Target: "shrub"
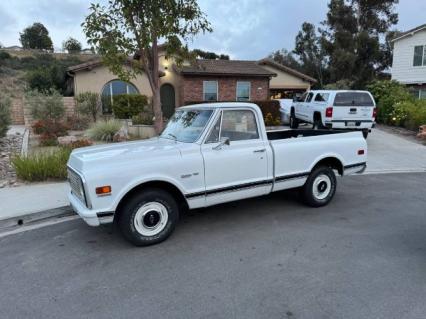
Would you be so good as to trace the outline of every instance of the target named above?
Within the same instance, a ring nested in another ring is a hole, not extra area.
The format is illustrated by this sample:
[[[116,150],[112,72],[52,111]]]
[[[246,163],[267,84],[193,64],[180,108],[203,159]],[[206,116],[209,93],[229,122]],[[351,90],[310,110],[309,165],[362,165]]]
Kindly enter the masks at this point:
[[[84,92],[77,95],[76,99],[77,103],[77,107],[76,109],[79,114],[86,116],[90,116],[93,120],[95,122],[96,122],[98,113],[99,113],[101,106],[100,98],[99,94],[92,92]]]
[[[275,100],[267,100],[265,101],[256,101],[253,103],[257,104],[260,108],[262,112],[264,119],[265,125],[269,126],[273,126],[280,125],[281,123],[280,105],[279,101]]]
[[[406,101],[395,104],[393,111],[390,115],[391,119],[390,120],[392,124],[405,127],[408,129],[416,131],[418,130],[420,126],[426,124],[426,100],[416,100],[412,101]]]
[[[153,121],[154,115],[151,113],[146,112],[133,116],[132,119],[132,124],[135,125],[153,125],[154,119]]]
[[[5,136],[8,130],[9,126],[11,122],[10,115],[11,100],[8,97],[0,96],[0,138]]]
[[[383,80],[380,81],[376,81],[366,87],[371,92],[375,99],[377,106],[378,110],[377,117],[377,121],[383,123],[387,124],[391,124],[395,122],[393,119],[398,111],[394,109],[398,103],[409,101],[414,101],[413,97],[409,92],[406,87],[402,85],[395,81]]]
[[[65,112],[62,97],[59,92],[54,90],[49,90],[51,91],[45,93],[37,91],[31,91],[27,92],[25,99],[25,103],[29,106],[32,115],[34,119],[39,120],[45,119],[54,120],[61,120]]]
[[[37,90],[43,92],[48,92],[53,89],[64,93],[66,89],[66,72],[65,67],[54,62],[50,65],[36,68],[31,70],[26,73],[26,78],[28,85],[31,90]]]
[[[116,118],[123,119],[129,119],[138,114],[144,111],[148,103],[148,99],[145,95],[133,94],[123,94],[121,95],[117,95],[113,97],[113,112]]]
[[[82,148],[80,147],[85,147],[93,145],[93,143],[89,140],[85,139],[81,139],[71,143],[69,146],[71,149]]]
[[[47,134],[54,135],[57,137],[66,135],[68,127],[61,122],[48,119],[44,119],[46,120],[39,120],[33,123],[32,127],[35,134]]]
[[[84,117],[80,117],[76,115],[72,115],[74,116],[67,117],[66,124],[67,127],[71,130],[84,130],[88,128],[90,120],[88,118]]]
[[[120,130],[122,126],[121,122],[117,120],[111,119],[112,120],[103,121],[99,121],[95,123],[88,129],[86,133],[88,137],[94,140],[99,141],[111,142],[112,141],[115,134]]]
[[[12,159],[12,164],[15,169],[17,176],[22,179],[28,181],[44,181],[48,179],[59,179],[64,180],[67,176],[67,169],[66,165],[71,152],[71,148],[62,147],[54,151],[24,156],[18,155]]]
[[[57,136],[53,134],[48,133],[45,133],[41,134],[39,141],[40,146],[54,146],[58,145],[58,143]]]

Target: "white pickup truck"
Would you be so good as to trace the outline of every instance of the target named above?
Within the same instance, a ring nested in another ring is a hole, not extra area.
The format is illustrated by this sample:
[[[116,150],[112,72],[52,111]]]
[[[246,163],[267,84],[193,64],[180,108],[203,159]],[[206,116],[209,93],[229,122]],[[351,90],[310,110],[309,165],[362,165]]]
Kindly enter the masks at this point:
[[[360,132],[347,132],[312,130],[287,130],[266,132],[261,111],[256,104],[233,102],[194,105],[178,108],[160,136],[148,140],[88,147],[74,150],[68,162],[69,181],[71,188],[69,199],[74,210],[92,227],[105,223],[116,222],[127,239],[135,245],[142,246],[161,242],[171,234],[176,225],[180,212],[185,209],[191,209],[268,194],[276,191],[300,187],[304,199],[308,205],[315,207],[326,205],[333,197],[336,190],[336,173],[343,175],[362,172],[366,167],[367,145]]]
[[[361,130],[366,139],[368,135],[375,123],[376,113],[376,105],[373,96],[367,91],[345,90],[312,90],[295,99],[290,110],[290,128],[298,128],[299,122],[312,123],[314,128],[344,129],[357,130]]]

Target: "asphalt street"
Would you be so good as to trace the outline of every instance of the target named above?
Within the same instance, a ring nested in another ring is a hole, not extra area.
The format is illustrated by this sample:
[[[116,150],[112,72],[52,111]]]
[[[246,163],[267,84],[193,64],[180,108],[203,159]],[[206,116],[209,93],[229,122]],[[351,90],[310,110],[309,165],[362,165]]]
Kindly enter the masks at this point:
[[[190,212],[182,218],[174,234],[163,244],[144,248],[136,248],[125,242],[119,234],[106,228],[90,228],[80,219],[0,238],[0,318],[275,318],[387,318],[426,318],[426,173],[411,174],[387,174],[346,177],[338,180],[338,192],[330,205],[321,209],[308,208],[301,203],[294,191],[273,194],[267,197],[247,200]]]

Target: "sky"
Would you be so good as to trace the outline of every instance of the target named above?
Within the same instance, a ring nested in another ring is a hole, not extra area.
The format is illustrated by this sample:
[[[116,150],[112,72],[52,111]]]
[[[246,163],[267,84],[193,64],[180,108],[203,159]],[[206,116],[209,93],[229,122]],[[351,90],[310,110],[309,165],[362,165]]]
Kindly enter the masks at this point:
[[[307,21],[318,26],[326,17],[328,0],[198,0],[200,7],[206,14],[213,28],[212,33],[198,35],[188,43],[190,48],[196,48],[230,55],[232,59],[258,59],[268,56],[271,52],[284,48],[290,50],[294,48],[295,38],[303,22]],[[88,13],[89,3],[94,1],[80,0],[14,0],[14,1],[0,1],[0,41],[4,46],[19,45],[19,32],[34,22],[41,22],[47,27],[54,44],[55,49],[60,49],[64,40],[71,36],[77,39],[86,47],[86,41],[80,25]],[[426,0],[401,0],[396,9],[399,15],[399,22],[396,28],[403,31],[426,23]]]

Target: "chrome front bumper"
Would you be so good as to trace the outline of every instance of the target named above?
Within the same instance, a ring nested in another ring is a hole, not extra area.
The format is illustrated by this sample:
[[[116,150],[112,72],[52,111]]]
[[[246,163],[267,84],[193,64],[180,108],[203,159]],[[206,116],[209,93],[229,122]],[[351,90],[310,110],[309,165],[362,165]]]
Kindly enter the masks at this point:
[[[73,194],[69,191],[68,196],[72,209],[89,225],[92,226],[98,226],[102,224],[107,224],[113,222],[114,212],[106,212],[89,209],[83,205],[83,203]]]

